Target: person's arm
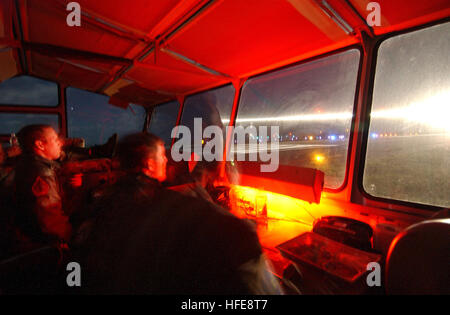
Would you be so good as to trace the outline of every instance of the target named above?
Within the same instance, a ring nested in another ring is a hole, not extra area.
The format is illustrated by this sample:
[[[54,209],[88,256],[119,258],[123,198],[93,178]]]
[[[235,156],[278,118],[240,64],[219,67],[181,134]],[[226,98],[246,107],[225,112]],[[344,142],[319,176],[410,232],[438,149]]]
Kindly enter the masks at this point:
[[[32,186],[32,192],[36,198],[33,210],[35,212],[40,228],[43,233],[51,236],[55,236],[60,239],[67,241],[69,241],[71,236],[72,230],[68,217],[64,214],[62,206],[61,198],[57,181],[52,177],[42,176],[38,176]]]

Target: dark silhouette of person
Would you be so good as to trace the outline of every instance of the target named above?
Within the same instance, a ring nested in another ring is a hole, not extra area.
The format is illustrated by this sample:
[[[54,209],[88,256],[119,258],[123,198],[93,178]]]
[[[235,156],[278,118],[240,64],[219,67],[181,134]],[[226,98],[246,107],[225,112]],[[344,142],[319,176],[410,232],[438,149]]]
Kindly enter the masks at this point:
[[[126,137],[118,146],[118,155],[122,167],[128,174],[108,189],[98,201],[95,207],[98,213],[89,235],[77,252],[84,277],[82,289],[83,293],[131,294],[277,294],[281,293],[280,287],[271,273],[264,256],[256,233],[250,224],[200,198],[189,197],[162,187],[161,182],[166,178],[165,167],[167,162],[163,140],[146,132]]]

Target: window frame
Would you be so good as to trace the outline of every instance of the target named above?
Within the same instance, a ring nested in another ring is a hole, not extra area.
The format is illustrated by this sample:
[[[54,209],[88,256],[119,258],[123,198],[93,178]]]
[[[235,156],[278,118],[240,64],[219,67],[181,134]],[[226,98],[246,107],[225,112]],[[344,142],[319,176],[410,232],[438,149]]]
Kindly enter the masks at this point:
[[[210,92],[229,86],[233,87],[234,91],[233,97],[233,101],[236,94],[239,91],[237,91],[234,85],[230,82],[230,83],[223,84],[212,88],[196,92],[195,93],[189,94],[184,97],[183,104],[181,111],[180,122],[179,121],[180,125],[182,120],[185,108],[185,104],[188,98],[204,93]],[[230,119],[232,114],[233,108],[233,104],[231,104],[230,115],[230,117],[227,117]],[[247,78],[246,82],[248,80]]]
[[[9,111],[1,111],[0,109],[0,114],[20,114],[27,115],[25,114],[44,115],[54,115],[57,117],[58,123],[59,132],[61,135],[62,131],[62,121],[61,114],[58,112],[39,112],[19,111],[15,111],[17,112]],[[0,142],[7,142],[10,136],[10,134],[0,134]]]
[[[249,80],[255,78],[293,67],[312,62],[348,51],[355,49],[359,51],[359,58],[357,76],[355,83],[354,97],[353,102],[352,119],[349,128],[349,138],[347,148],[347,154],[345,166],[345,174],[341,186],[334,188],[323,187],[323,192],[333,193],[337,194],[343,191],[348,187],[350,164],[352,155],[354,136],[355,132],[354,132],[357,116],[359,94],[361,81],[362,69],[364,58],[364,48],[358,43],[335,50],[309,58],[271,70],[246,78],[239,91],[239,96],[234,123],[234,126],[239,113],[239,108],[241,104],[242,96],[242,90]]]
[[[68,113],[69,108],[67,100],[67,89],[71,88],[84,91],[95,94],[103,96],[110,98],[110,96],[102,93],[98,93],[98,92],[85,89],[82,89],[74,86],[68,85],[66,87],[65,85],[63,89],[64,93],[64,110],[66,122],[66,136],[69,137],[69,122],[68,124],[69,111]],[[148,108],[139,104],[129,103],[129,105],[134,104],[132,105],[144,107],[143,108],[145,112],[145,116],[142,124],[142,128],[139,130],[145,131],[146,129],[146,125],[148,117]],[[114,106],[115,105],[109,104],[110,106]]]
[[[153,116],[155,113],[155,109],[163,106],[173,102],[177,102],[179,107],[177,112],[175,115],[175,124],[173,128],[178,126],[180,122],[181,121],[177,121],[182,117],[178,115],[181,115],[180,111],[182,112],[184,105],[184,99],[182,104],[181,104],[179,99],[173,99],[156,105],[151,107],[149,111],[148,125],[146,129],[145,130],[150,133],[150,129],[152,121]],[[173,138],[170,138],[171,140],[169,148],[170,150],[173,144]]]
[[[61,104],[61,88],[59,83],[47,79],[39,76],[21,73],[19,73],[11,77],[4,81],[0,82],[1,85],[1,83],[14,78],[18,77],[25,76],[38,79],[41,80],[55,84],[56,84],[57,88],[57,104],[55,105],[49,105],[47,106],[43,104],[33,105],[26,104],[22,104],[0,103],[0,107],[8,107],[8,108],[12,107],[25,108],[23,107],[30,108],[40,108],[38,109],[45,108],[49,108],[53,109],[58,108]]]
[[[9,79],[14,78],[20,76],[27,76],[39,79],[56,84],[57,85],[58,99],[58,104],[55,106],[29,105],[25,104],[21,105],[13,104],[0,104],[0,112],[3,113],[26,114],[54,114],[58,116],[58,121],[59,133],[66,137],[67,133],[66,119],[65,102],[65,95],[61,92],[64,91],[63,86],[59,83],[48,79],[43,77],[30,74],[19,73]],[[9,134],[0,134],[0,140],[2,143],[7,142],[10,136]]]
[[[360,162],[358,167],[357,180],[357,189],[361,196],[369,202],[367,203],[360,199],[359,203],[367,205],[365,206],[386,208],[386,205],[393,205],[394,207],[388,209],[390,211],[413,214],[423,214],[422,210],[437,212],[448,208],[445,207],[390,198],[373,196],[364,189],[364,173],[367,156],[367,151],[369,138],[370,124],[370,117],[372,110],[374,92],[375,78],[377,70],[377,66],[379,50],[382,43],[389,39],[433,27],[441,24],[450,23],[450,17],[442,19],[421,25],[383,35],[376,39],[373,49],[373,59],[370,68],[370,74],[367,79],[369,84],[366,100],[366,108],[365,112],[361,118],[360,122],[364,127],[362,130],[362,137],[361,150],[357,154],[360,158]]]

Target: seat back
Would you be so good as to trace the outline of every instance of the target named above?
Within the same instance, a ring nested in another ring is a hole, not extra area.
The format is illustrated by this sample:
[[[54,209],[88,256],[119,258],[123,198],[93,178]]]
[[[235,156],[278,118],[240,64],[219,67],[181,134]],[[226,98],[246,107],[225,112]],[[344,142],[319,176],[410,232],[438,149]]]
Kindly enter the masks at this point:
[[[450,219],[436,219],[425,221],[411,226],[395,237],[390,246],[387,257],[386,266],[386,292],[389,294],[450,294]]]

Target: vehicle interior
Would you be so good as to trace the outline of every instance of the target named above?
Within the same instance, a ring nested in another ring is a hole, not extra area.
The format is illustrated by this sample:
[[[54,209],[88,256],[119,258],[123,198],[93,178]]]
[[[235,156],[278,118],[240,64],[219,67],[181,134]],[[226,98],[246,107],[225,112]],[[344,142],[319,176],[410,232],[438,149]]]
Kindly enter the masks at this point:
[[[287,294],[449,294],[450,196],[450,2],[446,0],[411,1],[401,0],[199,0],[130,1],[0,0],[0,141],[5,152],[15,145],[14,135],[26,124],[50,124],[65,138],[82,147],[102,145],[115,133],[121,138],[129,133],[147,131],[164,139],[169,162],[167,187],[177,190],[191,169],[188,161],[175,161],[171,149],[177,144],[176,127],[187,126],[203,146],[211,139],[204,131],[207,125],[219,126],[223,136],[221,176],[215,182],[216,200],[232,213],[253,223],[274,273]],[[67,163],[66,173],[83,173],[83,191],[80,198],[87,198],[94,188],[114,182],[121,175],[113,158],[101,158]],[[61,254],[53,249],[43,249],[26,256],[4,258],[0,263],[2,280],[40,265],[56,266]],[[243,144],[228,127],[250,128]],[[10,291],[0,282],[2,293],[20,292],[26,276]],[[269,163],[277,166],[273,171],[261,171]],[[266,128],[264,135],[252,132]],[[198,129],[195,118],[202,120]]]

